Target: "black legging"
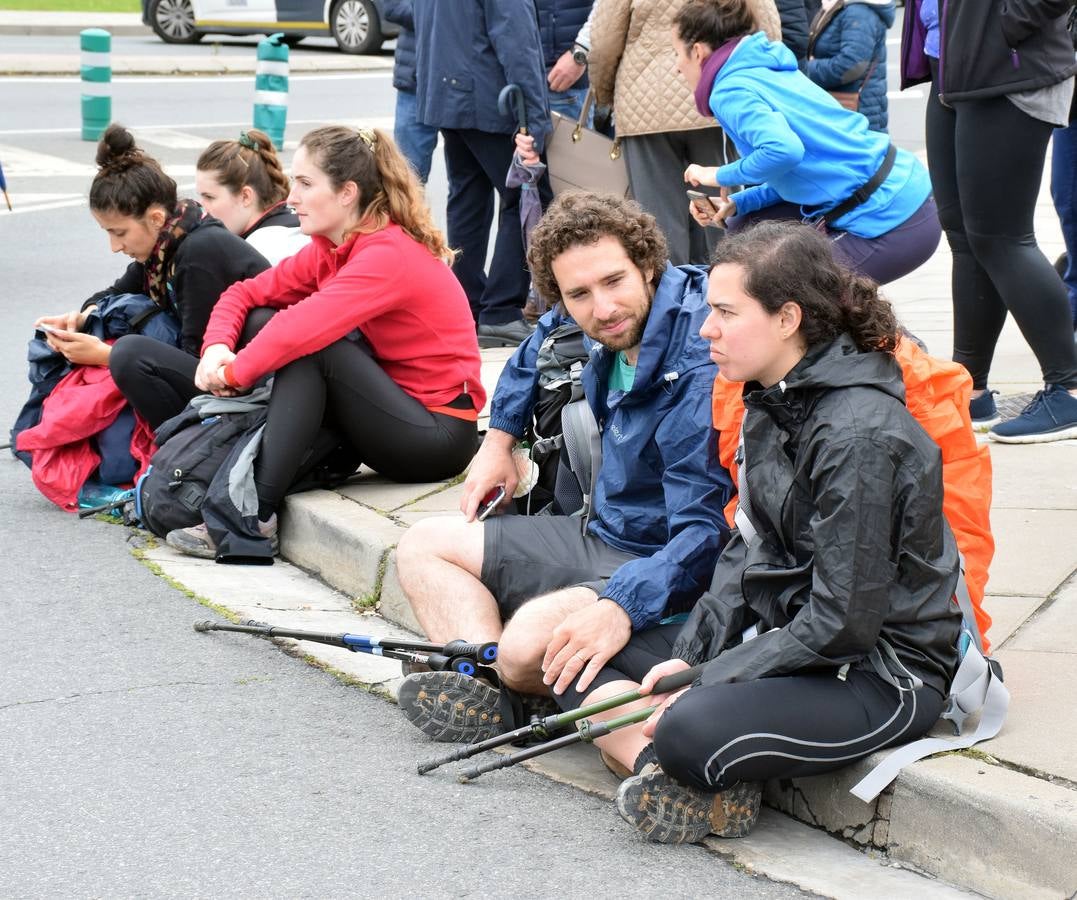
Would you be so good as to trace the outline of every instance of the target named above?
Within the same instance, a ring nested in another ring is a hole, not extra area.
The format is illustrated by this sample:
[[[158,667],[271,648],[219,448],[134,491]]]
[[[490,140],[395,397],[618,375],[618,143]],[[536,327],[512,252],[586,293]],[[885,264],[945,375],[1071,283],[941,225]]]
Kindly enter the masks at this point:
[[[1077,388],[1077,358],[1066,290],[1054,269],[1035,242],[1033,216],[1052,126],[1026,114],[1005,97],[958,101],[951,107],[942,106],[933,83],[926,114],[927,158],[939,216],[953,255],[952,290],[954,317],[954,359],[970,371],[975,389],[985,389],[997,341],[1009,310],[1038,361],[1046,384]]]
[[[356,452],[359,460],[394,482],[437,481],[457,475],[466,467],[477,449],[477,422],[431,412],[405,391],[379,366],[365,343],[342,339],[316,352],[291,362],[276,373],[262,445],[254,469],[259,502],[259,518],[264,521],[276,512],[315,436],[324,424],[341,436]],[[466,410],[473,408],[470,397],[462,395],[448,405]]]
[[[943,697],[934,689],[926,686],[914,692],[900,692],[869,671],[850,669],[843,681],[835,669],[733,683],[691,687],[665,711],[655,732],[653,747],[663,771],[683,784],[708,792],[725,790],[738,782],[808,776],[834,771],[883,748],[912,741],[926,734],[942,713]],[[653,666],[668,659],[681,626],[668,624],[636,633],[623,650],[613,657],[588,689],[589,694],[599,684],[617,680],[640,681]],[[582,696],[568,692],[557,700],[565,710],[580,705]]]
[[[131,334],[121,338],[113,345],[109,359],[110,374],[122,393],[131,405],[153,429],[157,429],[163,422],[182,412],[191,399],[201,393],[195,386],[194,377],[200,360],[180,349],[143,335]],[[239,348],[245,346],[273,315],[274,310],[261,308],[252,311],[248,316],[238,343]]]

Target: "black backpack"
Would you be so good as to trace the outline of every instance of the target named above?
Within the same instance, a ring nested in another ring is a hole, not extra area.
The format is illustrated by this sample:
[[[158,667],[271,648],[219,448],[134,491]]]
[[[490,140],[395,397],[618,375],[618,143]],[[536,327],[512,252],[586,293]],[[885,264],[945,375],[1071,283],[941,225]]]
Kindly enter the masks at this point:
[[[170,530],[194,526],[202,521],[201,507],[212,481],[235,445],[244,434],[264,423],[267,414],[264,406],[242,412],[220,414],[203,419],[196,407],[188,406],[183,412],[162,424],[156,431],[157,450],[153,455],[149,469],[140,479],[135,489],[135,515],[145,528],[163,538]]]

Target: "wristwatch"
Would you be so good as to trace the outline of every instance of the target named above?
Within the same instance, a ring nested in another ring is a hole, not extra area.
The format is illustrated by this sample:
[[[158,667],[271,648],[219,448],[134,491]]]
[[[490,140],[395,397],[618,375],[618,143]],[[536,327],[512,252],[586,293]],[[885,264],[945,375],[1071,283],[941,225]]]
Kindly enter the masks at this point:
[[[578,44],[575,44],[572,51],[572,60],[578,65],[587,66],[589,50]]]

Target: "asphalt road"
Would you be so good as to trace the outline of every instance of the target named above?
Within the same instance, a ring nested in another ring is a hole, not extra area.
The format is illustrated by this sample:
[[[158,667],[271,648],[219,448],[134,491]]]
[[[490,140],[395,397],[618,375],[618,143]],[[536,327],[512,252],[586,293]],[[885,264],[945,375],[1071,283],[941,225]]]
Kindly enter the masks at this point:
[[[131,555],[124,528],[63,514],[37,494],[23,465],[4,454],[0,461],[0,588],[6,612],[0,654],[0,897],[337,897],[682,896],[791,897],[801,892],[745,875],[698,847],[660,847],[641,842],[608,804],[519,770],[463,788],[447,774],[418,779],[413,766],[433,749],[387,702],[340,683],[264,642],[237,636],[195,634],[189,626],[206,613],[197,603],[149,571]],[[110,282],[124,267],[84,207],[94,146],[77,138],[78,83],[0,79],[5,112],[0,128],[0,158],[7,172],[17,214],[0,211],[0,329],[5,349],[0,370],[0,420],[10,424],[27,393],[25,346],[34,317],[77,307],[85,296]],[[217,79],[118,82],[115,111],[187,186],[199,145],[249,122],[250,84]],[[393,99],[387,76],[294,82],[290,141],[320,120],[389,116]],[[444,205],[444,177],[430,189],[435,209]]]

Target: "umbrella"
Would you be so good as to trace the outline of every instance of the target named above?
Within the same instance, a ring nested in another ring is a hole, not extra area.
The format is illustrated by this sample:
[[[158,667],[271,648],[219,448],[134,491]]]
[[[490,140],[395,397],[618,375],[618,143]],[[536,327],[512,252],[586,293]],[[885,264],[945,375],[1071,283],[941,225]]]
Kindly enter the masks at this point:
[[[521,188],[520,211],[522,236],[525,251],[529,243],[530,234],[540,219],[543,212],[537,184],[547,167],[544,163],[526,164],[521,161],[519,154],[515,153],[506,178],[506,188]],[[518,133],[528,134],[525,102],[522,90],[517,84],[510,83],[499,93],[498,108],[503,115],[511,115],[516,119]],[[545,311],[545,305],[532,286],[530,293],[540,313]]]
[[[12,211],[12,205],[8,194],[6,180],[3,173],[2,166],[0,166],[0,191],[2,191],[8,210]]]

